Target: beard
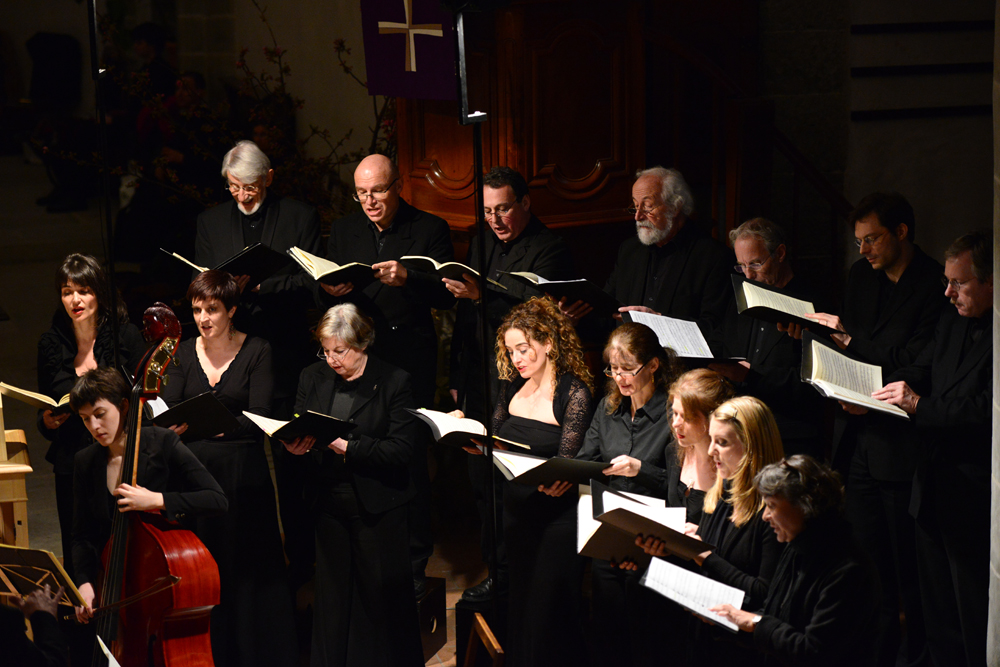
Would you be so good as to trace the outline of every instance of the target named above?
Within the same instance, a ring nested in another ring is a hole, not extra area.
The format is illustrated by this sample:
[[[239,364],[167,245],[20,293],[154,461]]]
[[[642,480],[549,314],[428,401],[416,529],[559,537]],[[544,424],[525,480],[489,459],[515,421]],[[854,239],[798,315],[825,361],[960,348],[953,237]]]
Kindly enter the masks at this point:
[[[648,246],[661,243],[671,237],[673,233],[675,224],[673,219],[670,219],[664,228],[660,229],[648,222],[644,221],[640,221],[636,222],[636,230],[638,238],[642,244]]]

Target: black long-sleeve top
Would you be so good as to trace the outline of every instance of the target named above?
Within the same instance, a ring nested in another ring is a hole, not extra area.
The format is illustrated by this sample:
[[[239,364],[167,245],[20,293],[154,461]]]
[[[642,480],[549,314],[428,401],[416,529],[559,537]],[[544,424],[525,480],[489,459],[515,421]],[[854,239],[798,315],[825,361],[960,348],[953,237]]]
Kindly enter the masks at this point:
[[[800,534],[788,544],[779,562],[764,606],[762,619],[754,629],[753,640],[756,647],[768,654],[767,664],[816,667],[850,665],[865,666],[874,664],[877,653],[874,649],[876,635],[879,582],[873,566],[851,534],[850,525],[839,517],[812,519]]]
[[[592,397],[590,390],[581,380],[567,373],[558,378],[556,388],[553,394],[553,413],[562,431],[557,457],[574,458],[581,449],[591,419]],[[514,396],[526,382],[525,378],[518,377],[511,381],[502,381],[500,393],[493,417],[493,433],[499,433],[502,425],[510,416],[508,406]]]
[[[137,483],[148,490],[163,493],[164,503],[163,515],[169,520],[177,520],[189,515],[220,515],[228,510],[228,502],[220,486],[194,455],[171,430],[153,426],[142,427],[139,443]],[[111,534],[113,518],[116,508],[116,499],[107,488],[107,448],[95,442],[78,453],[75,459],[74,478],[73,558],[75,566],[74,580],[77,586],[96,580],[101,568],[101,554]]]
[[[56,400],[69,393],[78,379],[74,363],[78,351],[76,338],[66,312],[60,307],[53,317],[51,328],[39,338],[37,363],[38,391]],[[39,432],[52,443],[46,454],[46,460],[53,464],[55,474],[73,474],[73,456],[90,442],[90,437],[81,421],[75,418],[68,419],[57,429],[50,430],[45,427],[41,416],[44,411],[39,411],[37,423]],[[147,348],[139,330],[131,323],[123,323],[119,330],[120,360],[129,372],[134,372]],[[95,360],[99,366],[114,366],[114,349],[111,324],[106,322],[98,328],[93,351]]]
[[[16,609],[0,604],[0,645],[5,664],[14,667],[66,667],[69,657],[68,645],[54,616],[44,611],[36,611],[30,618],[34,643],[27,638],[24,616]]]
[[[729,501],[719,500],[713,513],[705,515],[699,527],[698,534],[703,540],[717,546],[701,565],[702,573],[711,578],[744,591],[747,595],[743,609],[759,609],[763,603],[783,550],[784,545],[778,542],[774,531],[763,519],[763,511],[759,510],[749,521],[738,527],[730,520],[733,508]]]
[[[615,490],[664,497],[669,485],[666,456],[669,445],[673,439],[666,404],[666,393],[661,389],[657,389],[648,401],[636,411],[634,420],[631,414],[631,399],[624,396],[616,409],[609,415],[606,410],[607,398],[603,398],[598,405],[581,449],[576,455],[577,459],[608,462],[620,455],[628,455],[641,461],[639,473],[635,477],[615,476],[608,477],[608,485]]]

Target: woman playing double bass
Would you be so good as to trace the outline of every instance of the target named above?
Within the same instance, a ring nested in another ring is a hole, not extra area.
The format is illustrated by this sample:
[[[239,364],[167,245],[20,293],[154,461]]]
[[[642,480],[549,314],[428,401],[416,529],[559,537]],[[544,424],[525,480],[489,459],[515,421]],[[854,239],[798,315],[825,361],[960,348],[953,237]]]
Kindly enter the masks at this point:
[[[216,481],[172,431],[154,426],[142,426],[139,441],[136,486],[121,481],[131,478],[129,474],[121,475],[122,461],[128,435],[125,428],[131,388],[119,372],[111,368],[101,367],[87,372],[80,377],[70,393],[70,404],[96,442],[77,453],[74,463],[74,485],[75,507],[73,530],[74,579],[87,605],[77,608],[77,619],[86,623],[92,616],[96,594],[95,586],[102,570],[101,554],[111,534],[114,512],[159,511],[168,519],[180,519],[186,516],[222,514],[228,509],[227,499]]]

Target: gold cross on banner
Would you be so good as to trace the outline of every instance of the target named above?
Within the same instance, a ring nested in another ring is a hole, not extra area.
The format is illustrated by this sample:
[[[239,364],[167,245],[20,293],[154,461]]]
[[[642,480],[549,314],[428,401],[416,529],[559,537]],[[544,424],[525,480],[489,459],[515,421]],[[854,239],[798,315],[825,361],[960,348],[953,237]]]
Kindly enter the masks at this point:
[[[405,15],[405,23],[399,23],[383,21],[378,22],[379,34],[407,34],[405,45],[405,72],[416,71],[415,35],[419,34],[439,37],[443,36],[442,24],[411,24],[411,17],[413,0],[403,0]]]

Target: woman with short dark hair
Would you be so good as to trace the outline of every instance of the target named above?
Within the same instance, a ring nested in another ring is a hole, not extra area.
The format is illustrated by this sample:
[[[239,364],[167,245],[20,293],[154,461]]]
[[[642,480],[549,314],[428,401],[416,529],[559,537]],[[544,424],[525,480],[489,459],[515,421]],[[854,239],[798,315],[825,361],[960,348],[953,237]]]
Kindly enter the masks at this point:
[[[92,369],[115,365],[113,330],[113,320],[117,320],[121,363],[132,373],[146,351],[146,345],[137,327],[129,323],[125,306],[118,293],[113,293],[106,273],[100,263],[92,256],[74,253],[65,258],[56,271],[55,286],[62,305],[53,316],[51,328],[39,339],[37,365],[38,391],[57,401],[69,393],[80,376]],[[51,409],[39,412],[38,425],[40,433],[51,442],[45,459],[53,464],[58,515],[66,569],[72,573],[73,475],[74,455],[90,443],[90,437],[82,423],[68,412],[54,414]]]
[[[416,407],[409,374],[368,353],[374,338],[374,323],[349,302],[329,308],[316,329],[321,360],[301,372],[295,409],[300,414],[310,410],[356,424],[355,430],[331,442],[318,442],[310,435],[283,444],[293,455],[308,456],[319,469],[318,515],[316,521],[316,571],[311,663],[312,667],[346,667],[356,665],[376,667],[415,667],[424,664],[409,554],[408,505],[416,491],[412,469],[422,463],[415,418],[406,410]]]
[[[176,364],[170,364],[162,398],[171,406],[209,391],[234,415],[240,426],[233,431],[186,444],[222,486],[229,500],[229,512],[223,516],[197,519],[193,530],[205,544],[219,565],[221,589],[220,603],[212,610],[212,648],[216,665],[295,665],[295,632],[273,487],[261,432],[242,411],[270,417],[273,388],[272,349],[265,340],[238,331],[233,322],[241,290],[230,274],[212,269],[198,275],[187,291],[200,336],[183,341],[176,350]],[[185,434],[186,423],[171,428],[179,435]]]
[[[760,612],[738,610],[729,605],[721,605],[712,609],[753,635],[754,645],[768,655],[768,664],[815,666],[874,665],[877,657],[874,649],[879,591],[878,577],[871,562],[851,534],[851,526],[842,518],[843,488],[836,473],[807,455],[797,455],[765,467],[757,475],[754,483],[765,502],[764,520],[771,525],[779,542],[788,543],[771,583],[767,597]]]
[[[96,593],[95,588],[102,568],[101,555],[112,533],[113,511],[158,511],[171,521],[183,516],[216,515],[224,513],[228,507],[227,499],[216,481],[173,432],[156,426],[143,426],[139,440],[136,486],[129,484],[121,469],[128,434],[125,430],[131,388],[118,370],[105,367],[87,371],[76,383],[70,394],[70,405],[96,441],[75,456],[74,477],[75,512],[73,530],[73,549],[75,569],[71,574],[86,604],[77,610],[77,619],[86,623],[92,615]]]

